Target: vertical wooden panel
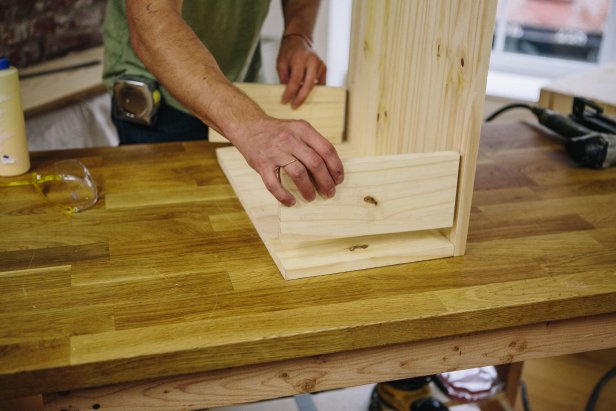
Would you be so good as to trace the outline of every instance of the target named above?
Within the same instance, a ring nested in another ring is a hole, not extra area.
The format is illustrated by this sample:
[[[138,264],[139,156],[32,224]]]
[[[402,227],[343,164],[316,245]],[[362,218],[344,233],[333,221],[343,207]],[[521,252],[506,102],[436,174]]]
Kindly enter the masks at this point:
[[[461,153],[461,163],[455,224],[450,234],[457,256],[464,253],[480,128],[497,0],[380,0],[359,0],[354,3],[349,75],[349,103],[347,121],[347,136],[354,148],[364,155],[377,155],[452,150]]]

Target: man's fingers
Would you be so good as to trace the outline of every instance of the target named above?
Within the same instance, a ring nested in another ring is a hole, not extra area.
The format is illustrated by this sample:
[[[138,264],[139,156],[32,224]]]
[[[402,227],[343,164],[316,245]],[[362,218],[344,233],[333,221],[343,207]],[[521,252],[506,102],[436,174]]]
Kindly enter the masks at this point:
[[[303,198],[309,201],[313,201],[316,197],[316,193],[315,189],[314,184],[311,179],[308,171],[304,165],[300,160],[287,165],[282,168],[291,178],[298,189]]]
[[[319,71],[318,82],[318,84],[323,85],[327,84],[326,83],[327,72],[327,68],[325,64],[322,64]]]
[[[302,134],[303,141],[319,155],[324,161],[327,167],[330,176],[332,177],[336,184],[342,183],[344,179],[344,170],[342,162],[338,155],[336,150],[332,143],[322,137],[310,126],[310,132],[306,132]]]
[[[296,202],[295,198],[283,187],[278,176],[279,170],[275,168],[272,170],[265,170],[260,173],[265,186],[270,193],[281,203],[287,206],[293,206]]]
[[[287,104],[293,100],[302,84],[304,76],[304,66],[291,66],[291,71],[287,86],[283,94],[282,101],[283,104]]]
[[[330,173],[329,168],[321,155],[306,145],[301,145],[296,150],[296,156],[300,161],[304,169],[306,169],[310,177],[308,181],[302,180],[302,184],[308,183],[312,186],[316,185],[319,191],[328,198],[334,197],[336,183],[333,176]],[[292,171],[301,172],[300,168],[294,163],[284,168],[290,175]],[[298,186],[303,197],[310,201],[314,198],[306,197],[300,187]],[[305,187],[306,193],[311,194],[307,187]]]
[[[292,108],[295,109],[302,105],[317,81],[317,69],[318,61],[313,61],[307,66],[305,76],[303,80],[303,84],[297,93],[292,103]]]
[[[284,59],[279,58],[277,65],[277,74],[278,72],[279,79],[282,84],[286,84],[289,80],[289,66]]]

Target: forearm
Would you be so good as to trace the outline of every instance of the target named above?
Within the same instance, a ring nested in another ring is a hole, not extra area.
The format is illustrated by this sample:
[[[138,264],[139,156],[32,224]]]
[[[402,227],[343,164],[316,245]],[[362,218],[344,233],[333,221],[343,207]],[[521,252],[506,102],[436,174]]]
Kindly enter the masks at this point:
[[[299,34],[308,38],[312,39],[312,35],[314,28],[318,11],[320,0],[282,0],[285,27],[284,32],[285,35],[290,33]]]
[[[196,116],[211,127],[224,134],[235,144],[242,133],[238,132],[237,127],[250,121],[256,121],[265,117],[263,111],[250,99],[226,79],[212,55],[181,17],[181,0],[160,0],[154,1],[132,0],[126,2],[127,14],[130,29],[131,45],[146,67],[170,93]]]
[[[237,147],[249,164],[260,174],[267,189],[282,203],[292,205],[295,201],[293,196],[282,186],[278,177],[279,168],[283,167],[292,177],[305,199],[315,199],[317,190],[329,197],[335,194],[335,186],[343,180],[343,167],[334,147],[307,123],[295,120],[282,121],[267,116],[261,108],[226,79],[213,56],[184,20],[181,15],[181,0],[126,0],[126,10],[130,31],[131,45],[146,67],[174,97],[204,122],[224,135]],[[286,15],[290,28],[311,32],[317,10],[300,12],[296,7],[302,7],[303,1],[294,0],[288,4]],[[306,83],[313,86],[318,73],[318,65],[311,64],[307,70]],[[296,99],[303,99],[309,90],[302,88],[303,92]]]

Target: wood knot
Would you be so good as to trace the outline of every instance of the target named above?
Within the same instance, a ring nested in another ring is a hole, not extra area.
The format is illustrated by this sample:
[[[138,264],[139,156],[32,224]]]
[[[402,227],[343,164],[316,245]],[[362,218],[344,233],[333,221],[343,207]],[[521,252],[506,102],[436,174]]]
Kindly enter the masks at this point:
[[[376,207],[378,204],[378,202],[374,197],[370,196],[365,196],[363,199],[364,202],[375,205]]]
[[[304,379],[299,383],[297,388],[298,388],[300,392],[302,392],[306,393],[314,391],[316,387],[316,381],[312,379]]]
[[[527,344],[525,340],[522,340],[518,341],[513,341],[508,344],[508,348],[518,353],[522,353],[526,351],[527,347]]]
[[[350,251],[352,252],[358,249],[366,249],[368,248],[368,244],[365,244],[361,245],[355,245],[350,247],[349,250]]]

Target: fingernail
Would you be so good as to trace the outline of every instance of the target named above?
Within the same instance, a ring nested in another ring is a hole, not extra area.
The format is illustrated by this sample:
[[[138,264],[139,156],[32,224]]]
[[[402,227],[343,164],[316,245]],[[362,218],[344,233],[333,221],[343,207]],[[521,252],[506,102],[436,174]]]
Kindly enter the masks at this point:
[[[336,176],[336,182],[337,184],[341,184],[344,180],[344,175],[341,173]]]
[[[333,188],[327,193],[327,197],[330,198],[334,197],[336,192],[335,187]]]

